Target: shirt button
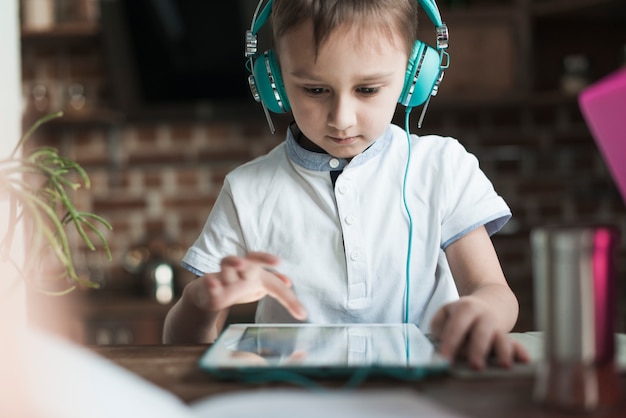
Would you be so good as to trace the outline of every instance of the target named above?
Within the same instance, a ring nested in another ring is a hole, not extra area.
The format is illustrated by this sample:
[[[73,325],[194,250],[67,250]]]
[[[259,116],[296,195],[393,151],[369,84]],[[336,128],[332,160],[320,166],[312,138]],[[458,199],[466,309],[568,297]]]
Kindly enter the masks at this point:
[[[356,250],[352,252],[351,252],[350,256],[351,260],[356,261],[360,259],[361,258],[361,254],[360,251]]]
[[[348,188],[346,185],[343,184],[338,186],[338,192],[341,194],[345,194],[347,192]]]
[[[329,166],[334,169],[338,167],[340,163],[338,159],[334,158],[331,158],[329,162]]]
[[[355,217],[351,215],[349,215],[345,217],[345,221],[347,225],[352,225],[355,221]]]

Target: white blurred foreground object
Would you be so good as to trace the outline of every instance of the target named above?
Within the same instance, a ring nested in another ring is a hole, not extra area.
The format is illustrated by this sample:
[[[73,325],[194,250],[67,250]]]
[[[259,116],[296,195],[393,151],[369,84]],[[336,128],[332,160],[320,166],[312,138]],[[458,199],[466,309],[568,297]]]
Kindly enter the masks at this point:
[[[147,417],[190,418],[196,416],[179,398],[121,367],[81,347],[53,335],[32,330],[27,333],[25,341],[27,357],[26,371],[28,378],[28,398],[30,406],[29,412],[37,415],[27,415],[39,418],[126,418]]]
[[[351,391],[341,390],[309,391],[298,389],[245,391],[215,396],[187,405],[171,393],[82,347],[50,334],[30,330],[24,334],[24,353],[27,361],[23,376],[29,385],[22,397],[25,401],[23,412],[12,410],[13,416],[27,416],[35,418],[134,418],[138,417],[165,418],[248,418],[252,416],[290,417],[307,418],[384,417],[388,418],[426,416],[430,418],[461,418],[462,416],[445,408],[410,390],[367,390]],[[0,410],[1,417],[6,411]]]
[[[319,392],[310,392],[293,390],[267,390],[228,394],[198,402],[191,406],[199,417],[240,418],[248,418],[252,416],[280,418],[344,418],[348,417],[363,418],[398,418],[402,417],[455,418],[465,417],[433,402],[413,391],[405,390],[372,390],[346,391],[338,390]]]

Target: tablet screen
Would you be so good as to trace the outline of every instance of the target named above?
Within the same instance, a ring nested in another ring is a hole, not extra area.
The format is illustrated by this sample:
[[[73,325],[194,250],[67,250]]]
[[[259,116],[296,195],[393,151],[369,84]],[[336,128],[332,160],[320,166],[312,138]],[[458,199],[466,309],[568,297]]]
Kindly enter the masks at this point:
[[[439,356],[430,340],[413,324],[349,324],[327,325],[301,324],[235,324],[228,327],[200,360],[200,366],[205,370],[214,372],[237,371],[241,373],[268,370],[290,370],[304,373],[327,374],[347,374],[359,369],[366,369],[379,372],[409,370],[440,371],[447,368],[447,361]]]

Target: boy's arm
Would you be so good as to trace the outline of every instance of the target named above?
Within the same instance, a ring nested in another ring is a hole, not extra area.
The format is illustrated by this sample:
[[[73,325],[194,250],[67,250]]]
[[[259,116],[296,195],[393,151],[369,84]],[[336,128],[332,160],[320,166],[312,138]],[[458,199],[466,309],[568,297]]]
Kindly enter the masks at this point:
[[[221,271],[214,273],[210,273],[198,278],[187,285],[180,300],[174,305],[168,314],[164,326],[163,339],[164,343],[189,343],[212,342],[220,333],[229,308],[232,305],[257,301],[266,296],[271,296],[284,306],[296,320],[304,320],[307,316],[306,311],[291,288],[291,282],[289,278],[273,270],[279,262],[278,258],[268,253],[254,252],[242,257],[233,256],[225,257],[221,262]]]
[[[515,325],[519,309],[518,301],[507,283],[491,240],[484,227],[480,227],[451,244],[445,251],[461,299],[443,306],[435,315],[432,322],[432,332],[440,341],[440,350],[445,356],[454,357],[464,352],[471,365],[477,368],[482,368],[488,355],[494,354],[501,366],[508,367],[516,360],[527,361],[528,355],[521,345],[509,338],[507,334]]]
[[[224,309],[220,311],[209,311],[199,308],[193,298],[201,293],[199,292],[204,292],[202,278],[198,278],[186,286],[181,297],[170,310],[165,319],[163,334],[163,343],[167,344],[178,343],[176,344],[193,343],[210,343],[214,341],[220,333],[228,313],[228,309]]]

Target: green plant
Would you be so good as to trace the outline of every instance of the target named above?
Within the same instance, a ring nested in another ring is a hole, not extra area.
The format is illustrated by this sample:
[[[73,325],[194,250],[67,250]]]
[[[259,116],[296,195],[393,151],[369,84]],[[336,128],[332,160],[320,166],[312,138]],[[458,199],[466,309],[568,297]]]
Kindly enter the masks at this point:
[[[70,292],[78,285],[94,288],[99,284],[79,276],[76,271],[66,228],[72,226],[89,249],[95,252],[96,248],[89,236],[93,234],[100,242],[109,260],[111,260],[111,252],[104,236],[98,226],[111,230],[111,226],[104,218],[92,213],[78,211],[73,202],[70,194],[81,187],[90,188],[90,181],[88,175],[78,163],[60,155],[57,150],[51,147],[38,147],[25,156],[18,156],[18,152],[24,144],[41,125],[51,120],[62,116],[62,111],[45,116],[36,121],[22,137],[8,158],[0,160],[0,200],[8,201],[9,216],[7,229],[0,242],[0,255],[3,261],[7,261],[18,271],[19,275],[36,288],[47,293],[62,294]],[[19,224],[24,226],[25,241],[29,244],[23,262],[18,263],[12,258],[11,251]],[[51,291],[48,286],[43,285],[41,279],[48,283],[63,284],[62,288]]]

